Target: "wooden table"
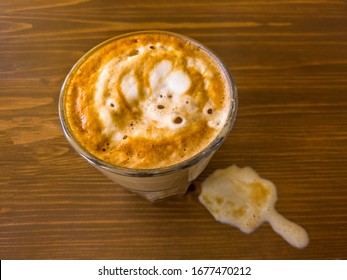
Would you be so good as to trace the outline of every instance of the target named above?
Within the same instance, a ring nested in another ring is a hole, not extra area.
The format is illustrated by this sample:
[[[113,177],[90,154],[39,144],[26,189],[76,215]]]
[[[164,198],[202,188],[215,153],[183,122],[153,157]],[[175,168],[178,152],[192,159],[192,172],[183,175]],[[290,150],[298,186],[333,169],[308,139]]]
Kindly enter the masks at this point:
[[[263,0],[235,1],[176,0],[172,1],[137,1],[133,0],[111,1],[65,0],[61,1],[29,0],[8,1],[0,0],[0,7],[0,196],[0,259],[347,259],[347,10],[347,2],[342,0],[270,1]],[[88,50],[105,39],[131,31],[148,29],[163,29],[181,33],[197,39],[217,52],[231,70],[237,82],[239,93],[239,112],[233,131],[199,178],[200,182],[216,169],[234,164],[253,167],[262,176],[276,183],[279,199],[277,205],[278,211],[291,220],[303,226],[311,237],[309,246],[301,250],[293,248],[265,224],[251,234],[247,235],[232,227],[218,223],[199,202],[197,189],[191,190],[183,197],[156,204],[152,204],[117,186],[96,170],[74,152],[63,135],[58,118],[57,106],[60,89],[65,77],[75,62]]]

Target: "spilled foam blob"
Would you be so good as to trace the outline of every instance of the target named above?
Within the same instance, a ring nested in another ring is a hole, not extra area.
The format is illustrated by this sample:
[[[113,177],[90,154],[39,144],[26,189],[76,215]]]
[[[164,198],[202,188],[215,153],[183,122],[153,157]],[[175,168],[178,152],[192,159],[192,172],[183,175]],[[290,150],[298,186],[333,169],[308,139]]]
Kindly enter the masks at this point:
[[[280,235],[289,243],[293,246],[299,248],[303,248],[307,246],[309,242],[309,238],[307,233],[304,228],[290,221],[277,212],[275,208],[275,204],[277,200],[277,194],[275,185],[271,181],[261,178],[256,171],[249,167],[241,168],[234,165],[224,169],[217,170],[206,179],[202,184],[202,190],[198,200],[207,208],[217,221],[234,226],[246,233],[251,233],[264,222],[269,222],[276,233]]]

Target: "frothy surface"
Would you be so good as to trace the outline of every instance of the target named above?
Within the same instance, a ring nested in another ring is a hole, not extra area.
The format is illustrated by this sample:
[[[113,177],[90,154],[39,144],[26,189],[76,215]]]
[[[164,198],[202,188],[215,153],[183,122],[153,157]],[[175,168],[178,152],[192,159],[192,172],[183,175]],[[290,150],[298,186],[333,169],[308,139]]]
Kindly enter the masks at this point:
[[[275,231],[294,247],[302,248],[308,245],[309,239],[305,229],[298,225],[286,219],[275,210],[275,203],[277,199],[276,187],[271,181],[261,178],[251,167],[241,168],[234,165],[224,169],[217,170],[206,179],[202,184],[202,191],[199,197],[200,201],[218,221],[237,227],[245,233],[249,233],[253,231],[264,222],[269,222]]]
[[[83,147],[98,158],[119,166],[134,168],[155,168],[168,166],[192,157],[206,147],[218,135],[227,119],[232,96],[225,74],[218,63],[204,50],[192,43],[173,35],[158,33],[134,34],[133,35],[109,42],[88,56],[66,84],[65,110],[69,128]]]

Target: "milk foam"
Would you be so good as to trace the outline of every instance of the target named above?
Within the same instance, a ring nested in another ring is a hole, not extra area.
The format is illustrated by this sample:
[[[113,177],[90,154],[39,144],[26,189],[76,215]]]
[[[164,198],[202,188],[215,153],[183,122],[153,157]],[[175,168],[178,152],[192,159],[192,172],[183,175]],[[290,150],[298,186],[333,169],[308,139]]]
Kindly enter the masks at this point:
[[[139,99],[139,93],[137,81],[135,77],[134,76],[133,72],[130,72],[128,73],[122,77],[121,82],[121,89],[122,91],[125,95],[126,100],[131,104],[135,102]]]
[[[191,42],[174,35],[166,34],[135,34],[108,42],[87,56],[67,84],[66,107],[70,129],[80,144],[96,157],[114,165],[132,168],[156,168],[172,165],[191,158],[209,145],[218,135],[226,123],[232,107],[233,92],[226,73],[219,64],[207,51]]]
[[[223,223],[229,224],[239,228],[242,232],[249,233],[253,231],[264,222],[269,222],[275,231],[294,247],[302,248],[308,245],[309,239],[306,231],[300,226],[286,219],[275,210],[275,203],[277,199],[276,187],[271,181],[261,178],[251,167],[241,168],[234,165],[224,169],[217,170],[206,179],[202,184],[202,190],[198,200],[208,209],[215,219]]]
[[[141,117],[130,121],[137,124],[130,128],[122,124],[123,134],[128,136],[141,134],[147,137],[159,137],[161,132],[152,129],[156,128],[174,130],[190,125],[192,122],[205,120],[209,127],[219,130],[227,117],[227,110],[216,110],[212,100],[197,102],[188,91],[193,83],[189,73],[192,68],[204,77],[204,89],[208,88],[208,82],[213,76],[201,60],[188,57],[186,67],[174,65],[174,62],[167,59],[159,60],[150,71],[147,86],[141,94],[141,79],[146,79],[146,75],[139,75],[139,61],[147,61],[154,57],[154,62],[163,51],[161,48],[153,49],[148,44],[133,52],[128,56],[113,59],[100,69],[95,93],[94,106],[104,127],[103,133],[116,139],[120,129],[114,117],[115,113],[123,114],[124,107],[133,112],[141,112]],[[176,50],[171,50],[177,54],[184,55]]]

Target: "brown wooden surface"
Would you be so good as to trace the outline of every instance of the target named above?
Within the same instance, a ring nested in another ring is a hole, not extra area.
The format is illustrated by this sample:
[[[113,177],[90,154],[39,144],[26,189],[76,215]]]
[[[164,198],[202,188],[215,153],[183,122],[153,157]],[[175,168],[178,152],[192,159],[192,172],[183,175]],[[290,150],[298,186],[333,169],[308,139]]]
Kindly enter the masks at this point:
[[[6,1],[0,0],[0,238],[0,259],[347,259],[347,25],[347,2],[342,0],[244,1],[199,0],[151,1],[89,1],[65,0],[61,1],[31,0]],[[218,223],[198,201],[198,190],[191,190],[184,197],[157,204],[151,204],[115,185],[76,154],[65,139],[60,127],[57,109],[58,96],[63,80],[74,63],[88,50],[105,39],[127,32],[146,29],[163,29],[181,33],[195,38],[215,50],[231,70],[237,82],[239,93],[239,112],[233,131],[199,179],[201,181],[214,170],[234,164],[253,167],[262,176],[273,181],[277,186],[279,199],[276,207],[283,215],[306,228],[311,240],[307,248],[300,250],[291,247],[266,224],[247,235],[232,227]]]

